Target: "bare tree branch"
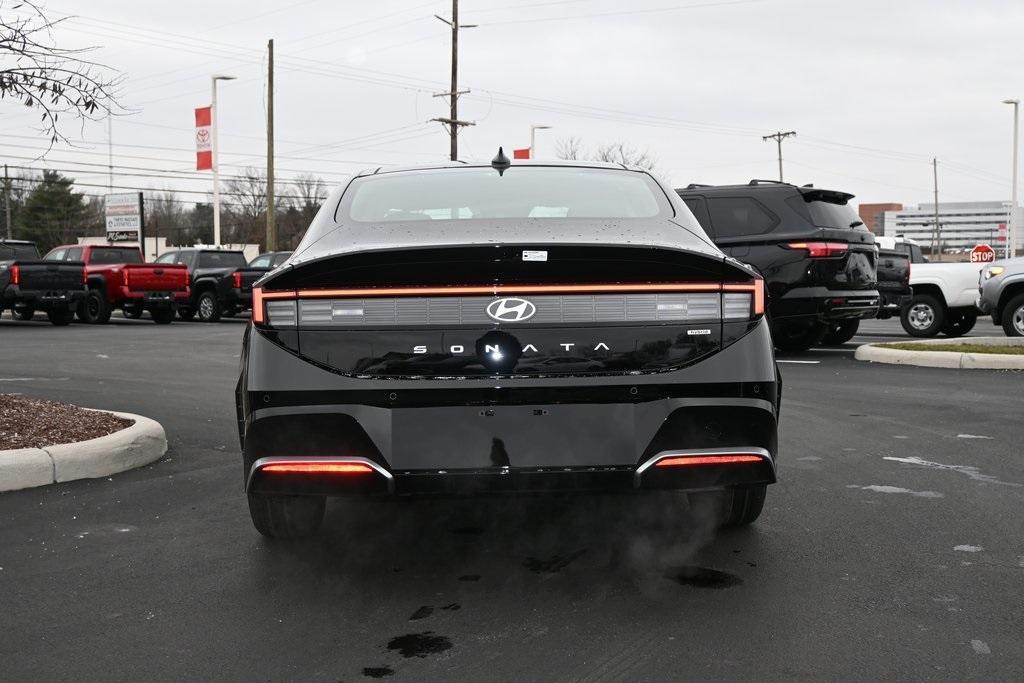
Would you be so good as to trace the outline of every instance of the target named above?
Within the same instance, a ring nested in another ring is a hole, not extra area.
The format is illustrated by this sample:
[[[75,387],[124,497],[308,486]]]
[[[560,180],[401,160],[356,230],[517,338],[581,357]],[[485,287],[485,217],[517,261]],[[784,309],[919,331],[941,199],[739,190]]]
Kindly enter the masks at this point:
[[[36,3],[26,0],[14,1],[0,0],[0,99],[10,99],[39,110],[41,132],[49,138],[51,148],[58,142],[70,143],[61,127],[61,116],[82,120],[98,120],[123,110],[116,100],[123,77],[100,64],[86,59],[82,56],[96,48],[69,49],[57,46],[53,29],[69,17],[51,21]]]

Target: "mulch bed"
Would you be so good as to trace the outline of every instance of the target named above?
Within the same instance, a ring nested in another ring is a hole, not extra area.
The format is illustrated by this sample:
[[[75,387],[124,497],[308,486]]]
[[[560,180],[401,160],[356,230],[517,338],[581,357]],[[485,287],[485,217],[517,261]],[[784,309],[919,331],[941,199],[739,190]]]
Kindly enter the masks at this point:
[[[104,436],[131,426],[135,421],[121,418],[109,413],[86,410],[73,405],[0,393],[0,450],[27,448],[42,448],[55,445],[83,441]]]

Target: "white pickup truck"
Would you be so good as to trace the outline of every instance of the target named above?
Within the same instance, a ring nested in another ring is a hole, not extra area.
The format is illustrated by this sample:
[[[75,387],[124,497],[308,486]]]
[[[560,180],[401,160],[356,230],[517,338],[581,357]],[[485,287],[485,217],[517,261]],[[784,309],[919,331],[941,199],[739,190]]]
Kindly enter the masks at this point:
[[[913,296],[909,304],[902,308],[900,317],[902,326],[909,335],[916,337],[933,337],[941,332],[950,337],[960,336],[970,331],[975,324],[978,314],[976,303],[980,271],[985,263],[929,263],[925,258],[918,243],[911,239],[887,237],[875,237],[880,248],[902,251],[910,256],[911,262],[910,284],[913,290]]]

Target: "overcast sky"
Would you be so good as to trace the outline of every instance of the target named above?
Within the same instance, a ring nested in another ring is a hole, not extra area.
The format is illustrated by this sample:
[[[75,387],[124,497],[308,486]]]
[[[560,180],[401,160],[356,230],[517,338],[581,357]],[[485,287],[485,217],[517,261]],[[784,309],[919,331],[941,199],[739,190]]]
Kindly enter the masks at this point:
[[[939,158],[939,201],[1009,200],[1013,109],[1000,100],[1024,96],[1024,3],[1020,0],[629,0],[461,0],[461,22],[480,24],[460,34],[460,87],[473,91],[461,100],[460,117],[477,123],[460,134],[460,157],[489,159],[499,147],[527,147],[530,123],[554,126],[537,134],[538,157],[553,157],[556,141],[576,135],[589,147],[621,141],[652,154],[660,173],[677,186],[690,182],[723,183],[777,177],[776,146],[760,137],[777,130],[798,132],[783,144],[786,180],[848,190],[864,201],[931,202],[932,156]],[[219,87],[222,173],[264,163],[265,44],[275,38],[277,166],[283,180],[309,170],[335,185],[356,169],[383,164],[421,163],[448,158],[448,135],[431,117],[446,115],[445,103],[431,94],[448,88],[451,33],[432,14],[450,15],[452,2],[412,0],[195,1],[53,0],[44,4],[50,16],[76,15],[56,31],[57,40],[66,47],[98,46],[92,57],[125,74],[121,101],[130,112],[113,120],[114,164],[124,168],[115,185],[207,191],[209,174],[157,179],[146,174],[194,169],[193,108],[209,104],[211,72],[238,76]],[[106,164],[106,124],[67,127],[66,131],[85,140],[76,151],[58,146],[46,161],[80,180],[84,192],[103,194],[106,181]],[[0,102],[0,146],[10,164],[23,165],[47,146],[32,128],[38,116],[7,100]]]

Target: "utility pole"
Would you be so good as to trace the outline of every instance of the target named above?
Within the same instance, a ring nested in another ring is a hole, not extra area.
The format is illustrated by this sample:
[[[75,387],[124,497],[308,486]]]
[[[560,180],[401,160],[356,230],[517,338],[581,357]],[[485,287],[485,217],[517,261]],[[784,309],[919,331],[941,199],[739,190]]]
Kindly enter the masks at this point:
[[[1010,216],[1007,226],[1007,239],[1005,257],[1010,259],[1016,255],[1016,237],[1018,230],[1017,194],[1018,190],[1018,164],[1019,144],[1018,140],[1019,124],[1019,107],[1020,101],[1016,99],[1006,99],[1002,103],[1013,105],[1014,114],[1013,137],[1012,142],[1013,146],[1012,155],[1013,162],[1012,173],[1012,188],[1011,193]]]
[[[10,181],[8,171],[8,165],[4,163],[4,192],[6,223],[6,231],[7,239],[13,239],[12,223],[12,219],[10,201]]]
[[[442,117],[431,119],[447,126],[450,134],[450,159],[454,161],[458,160],[458,146],[457,137],[460,127],[475,125],[474,122],[462,121],[458,119],[457,105],[459,96],[471,92],[468,90],[458,91],[458,37],[460,28],[472,28],[478,26],[474,24],[460,24],[458,17],[458,0],[452,0],[452,17],[450,21],[438,15],[433,15],[438,19],[451,27],[452,36],[451,61],[451,83],[449,92],[435,94],[434,97],[449,97],[450,109],[450,115],[447,119]]]
[[[109,172],[108,181],[109,179],[108,191],[113,194],[113,178],[112,133],[112,114],[108,113],[108,174]]]
[[[274,185],[274,82],[273,39],[269,39],[268,44],[268,82],[267,105],[267,184],[266,251],[277,251],[277,236]]]
[[[781,147],[783,139],[796,135],[796,131],[789,131],[785,132],[779,131],[773,134],[763,136],[763,141],[767,141],[773,139],[777,142],[778,152],[779,180],[781,183],[783,180],[783,161]]]
[[[939,220],[938,197],[937,170],[937,159],[933,157],[933,172],[934,194],[934,223],[932,247],[931,250],[933,257],[939,252],[936,250],[941,250],[941,246]]]

